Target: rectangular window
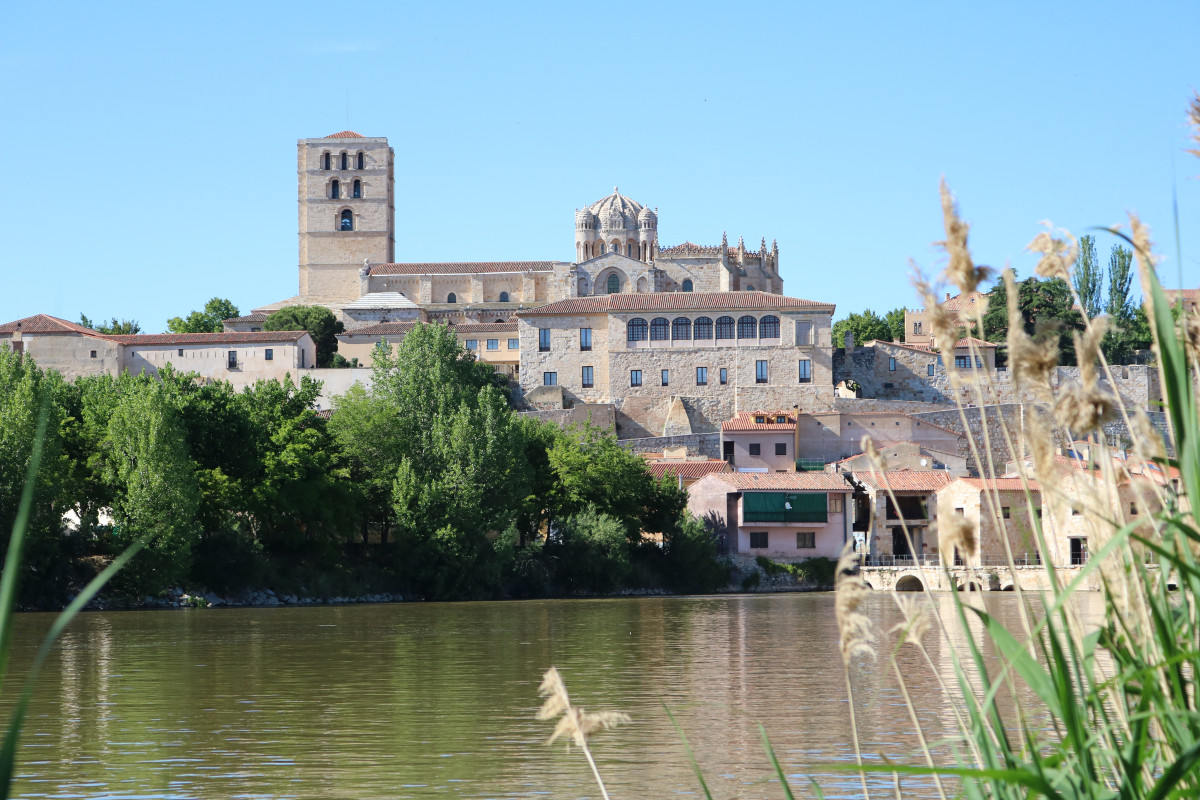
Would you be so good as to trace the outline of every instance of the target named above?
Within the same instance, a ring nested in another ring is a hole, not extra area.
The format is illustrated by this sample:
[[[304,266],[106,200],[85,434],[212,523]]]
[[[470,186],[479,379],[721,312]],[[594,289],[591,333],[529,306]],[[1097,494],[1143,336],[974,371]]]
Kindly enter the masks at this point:
[[[696,386],[703,386],[707,385],[707,367],[696,367]]]
[[[768,532],[762,531],[764,532],[750,532],[749,536],[751,549],[766,549],[768,546]]]
[[[267,361],[273,361],[273,348],[266,348],[264,352],[264,359]],[[183,351],[180,351],[181,356]]]
[[[764,384],[768,383],[768,362],[765,360],[758,360],[756,363],[756,384]]]
[[[935,373],[935,363],[931,363],[927,365],[927,375],[932,377]]]
[[[748,451],[749,455],[754,456],[759,456],[761,453],[761,447],[760,443],[752,443],[748,445]]]
[[[786,442],[776,442],[775,445],[775,455],[779,456],[783,456],[787,455],[787,446]]]
[[[811,372],[811,360],[803,359],[799,361],[799,383],[809,383],[812,381]]]
[[[468,339],[465,344],[467,349],[471,351],[478,351],[478,341],[474,339]]]
[[[796,324],[796,345],[804,346],[812,344],[812,323],[805,321],[798,321]]]
[[[976,355],[975,360],[975,367],[978,369],[982,369],[982,364],[981,357]]]
[[[1135,502],[1130,502],[1130,515],[1137,515],[1138,513],[1137,506]]]
[[[486,339],[486,349],[490,351],[499,349],[499,339]]]
[[[592,328],[580,328],[580,351],[592,351]]]
[[[551,340],[550,335],[551,331],[547,328],[539,329],[539,352],[549,352]]]
[[[303,349],[299,349],[299,368],[305,368],[306,364],[306,351]]]
[[[669,386],[669,370],[661,370],[661,386]]]
[[[720,385],[726,385],[728,382],[728,373],[727,368],[719,368],[719,381]]]
[[[512,350],[519,349],[519,338],[509,338],[507,341],[507,345],[508,349]]]
[[[922,334],[922,322],[917,321],[913,323],[913,334]]]
[[[91,350],[90,353],[90,358],[94,359],[97,358],[97,351],[95,350]]]
[[[638,387],[642,386],[642,370],[631,370],[630,375],[630,387]]]
[[[553,386],[557,385],[557,372],[543,372],[543,386]]]
[[[961,516],[965,516],[965,508],[961,507],[957,507],[954,509],[955,513],[961,517]]]
[[[844,510],[844,498],[840,495],[830,494],[828,497],[828,510],[832,513],[842,513]]]
[[[970,356],[956,356],[954,362],[956,368],[969,369],[971,368],[971,361]]]
[[[896,371],[896,357],[889,357],[889,371]]]
[[[1002,519],[1011,519],[1011,514],[1010,507],[1002,507]]]
[[[178,348],[177,351],[177,356],[179,357],[183,357],[184,355],[184,349],[182,348]]]
[[[815,549],[815,531],[798,531],[796,535],[796,545],[797,549]]]
[[[238,365],[237,351],[233,350],[228,352],[227,357],[227,364],[229,369],[236,369]]]
[[[593,388],[594,374],[593,366],[582,366],[582,388]]]

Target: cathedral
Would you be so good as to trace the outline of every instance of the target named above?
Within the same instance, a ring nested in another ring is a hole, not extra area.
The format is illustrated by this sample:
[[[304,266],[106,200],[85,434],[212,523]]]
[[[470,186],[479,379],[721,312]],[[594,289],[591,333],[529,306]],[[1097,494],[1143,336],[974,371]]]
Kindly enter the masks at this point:
[[[755,291],[782,294],[778,248],[762,240],[757,251],[748,250],[742,241],[731,247],[723,236],[720,245],[683,244],[659,247],[657,211],[622,194],[617,190],[574,213],[574,261],[534,261],[412,263],[396,262],[394,152],[385,137],[367,137],[348,130],[322,138],[299,140],[297,150],[299,262],[299,290],[297,296],[256,309],[241,325],[248,326],[287,304],[322,305],[334,310],[349,331],[383,323],[425,320],[460,324],[510,322],[516,312],[571,298],[633,293]]]

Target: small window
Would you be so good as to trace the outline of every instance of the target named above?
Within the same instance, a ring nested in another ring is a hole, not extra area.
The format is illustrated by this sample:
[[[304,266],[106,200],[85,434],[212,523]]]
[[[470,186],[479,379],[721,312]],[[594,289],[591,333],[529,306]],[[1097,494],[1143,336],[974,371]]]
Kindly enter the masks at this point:
[[[813,324],[809,321],[796,321],[796,345],[803,346],[811,345],[812,341],[812,334]]]
[[[663,369],[665,370],[661,370],[661,386],[669,386],[669,370]]]
[[[361,180],[355,179],[352,185],[352,198],[362,198],[362,185]]]
[[[1081,512],[1079,508],[1072,508],[1072,516],[1078,516],[1082,513]]]
[[[478,351],[478,340],[474,339],[468,339],[465,343],[467,349],[471,351]]]
[[[764,384],[768,383],[768,362],[765,360],[758,360],[756,363],[756,384]]]
[[[627,341],[631,342],[640,341],[644,341],[647,339],[648,325],[645,319],[641,318],[633,318],[627,324]]]
[[[748,446],[748,451],[749,455],[754,456],[761,456],[761,443],[750,443]]]
[[[592,366],[582,366],[582,388],[593,388],[594,384],[594,371]]]
[[[177,356],[179,357],[183,357],[184,355],[184,349],[182,348],[178,348],[177,351]],[[270,353],[269,349],[267,352]],[[269,355],[268,358],[269,360]]]
[[[580,336],[580,351],[592,351],[592,328],[580,328],[579,332]]]
[[[557,372],[543,372],[543,385],[548,386],[557,386]]]
[[[498,302],[506,303],[510,301],[509,293],[506,291],[502,291],[499,295]]]
[[[549,352],[551,348],[551,329],[547,328],[541,328],[539,331],[539,352]]]
[[[631,387],[642,387],[642,370],[631,370],[630,375],[630,383]]]
[[[519,349],[519,338],[509,338],[507,341],[507,345],[508,349],[512,350]]]
[[[777,415],[775,418],[775,422],[778,424],[785,424],[789,421],[785,415]]]
[[[954,362],[956,368],[969,369],[971,368],[971,360],[970,356],[956,356]]]
[[[798,531],[796,535],[796,545],[797,549],[815,549],[815,531]]]
[[[620,277],[614,273],[608,276],[606,288],[608,294],[612,294],[619,293],[621,289]]]
[[[889,357],[889,371],[896,371],[896,357]]]
[[[97,351],[95,350],[91,350],[90,353],[90,358],[94,359],[97,358]]]
[[[719,369],[719,385],[726,385],[728,382],[728,369],[723,367]]]
[[[365,155],[362,151],[357,154],[357,169],[361,170],[365,169]]]
[[[957,515],[961,517],[961,516],[965,516],[965,507],[956,507],[954,510]]]
[[[1130,505],[1130,512],[1129,510],[1130,515],[1137,515],[1138,513],[1136,502],[1131,502]]]
[[[652,319],[650,325],[650,339],[653,341],[665,341],[669,339],[670,324],[666,318],[661,317]]]
[[[802,359],[798,361],[799,367],[799,383],[812,383],[811,366],[811,360],[807,359]]]
[[[340,215],[340,231],[353,231],[353,215],[350,209],[344,209]]]
[[[844,499],[841,495],[831,494],[828,497],[828,509],[830,513],[842,513],[844,510]]]
[[[775,445],[775,455],[780,456],[787,456],[787,442],[776,442]]]
[[[348,155],[345,151],[340,154],[340,170],[348,170]]]
[[[486,339],[486,346],[487,350],[499,350],[499,339]]]
[[[750,532],[749,536],[751,549],[766,549],[768,546],[768,532],[762,531],[764,532]]]
[[[341,195],[340,188],[340,183],[337,179],[330,181],[330,199],[340,199]]]
[[[913,334],[922,334],[922,322],[917,321],[913,323]]]
[[[707,367],[696,367],[696,386],[706,386],[708,381],[707,376]]]
[[[693,324],[693,336],[694,340],[711,340],[713,337],[713,323],[711,318],[705,317],[697,317]]]
[[[445,301],[449,304],[455,304],[457,300],[455,293],[452,292],[447,295],[447,300]]]
[[[273,348],[266,348],[264,352],[264,360],[269,361],[273,360]],[[182,349],[179,353],[182,354]]]
[[[755,418],[755,424],[766,424],[766,417],[763,415],[756,415]]]
[[[693,281],[690,279],[684,279],[682,283],[682,292],[693,292]]]
[[[331,170],[331,154],[327,152],[323,154],[322,161],[322,166],[324,170]]]
[[[927,365],[927,375],[931,377],[935,375],[935,363],[931,363]]]
[[[236,349],[227,352],[227,364],[229,369],[236,369],[238,366],[238,358]]]
[[[1010,507],[1002,507],[1001,512],[1002,510],[1002,519],[1011,519],[1011,512]]]

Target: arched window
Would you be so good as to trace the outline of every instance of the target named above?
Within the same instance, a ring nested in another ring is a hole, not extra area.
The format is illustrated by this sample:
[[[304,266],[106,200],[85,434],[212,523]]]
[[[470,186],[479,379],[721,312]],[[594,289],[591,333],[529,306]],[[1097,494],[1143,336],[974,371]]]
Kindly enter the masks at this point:
[[[638,341],[645,341],[647,338],[647,323],[645,319],[641,318],[633,318],[627,324],[627,341],[633,342]]]
[[[340,231],[353,231],[353,215],[350,209],[344,209],[340,215]]]
[[[694,322],[694,339],[699,340],[711,340],[713,337],[713,323],[711,318],[705,317],[699,317]]]
[[[446,302],[450,304],[456,303],[456,294],[452,292],[447,295]]]
[[[717,319],[716,324],[716,339],[734,339],[734,334],[735,323],[733,318],[728,316],[724,316]]]
[[[737,328],[737,339],[753,339],[757,338],[757,322],[754,317],[747,315],[739,318]]]
[[[509,293],[505,291],[501,291],[499,295],[499,302],[505,303],[509,302]]]
[[[607,281],[607,293],[611,294],[620,293],[621,285],[620,277],[614,273],[608,276]]]
[[[503,319],[498,318],[493,321],[497,324],[501,324],[505,323],[505,319]]]
[[[331,154],[327,152],[323,154],[322,161],[322,166],[324,170],[331,170]]]
[[[682,283],[682,292],[693,292],[693,281],[690,279],[685,279]]]
[[[365,168],[365,154],[360,151],[357,155],[357,169],[361,170]]]
[[[663,341],[668,340],[669,335],[670,325],[666,318],[659,317],[652,320],[650,326],[650,339],[653,341]]]
[[[340,170],[348,170],[348,155],[345,151],[340,154]]]
[[[333,199],[340,199],[340,182],[336,179],[330,182],[330,197]]]
[[[763,316],[760,322],[760,337],[764,339],[774,339],[780,337],[780,321],[778,317],[773,315]]]
[[[621,248],[619,240],[614,239],[610,245],[610,252],[617,254],[621,254]]]
[[[755,291],[755,287],[752,285],[748,285],[747,288],[748,291]]]
[[[685,317],[677,317],[672,322],[672,340],[691,340],[691,320]]]
[[[352,188],[352,194],[353,198],[362,198],[362,185],[360,180],[357,179],[353,181]]]

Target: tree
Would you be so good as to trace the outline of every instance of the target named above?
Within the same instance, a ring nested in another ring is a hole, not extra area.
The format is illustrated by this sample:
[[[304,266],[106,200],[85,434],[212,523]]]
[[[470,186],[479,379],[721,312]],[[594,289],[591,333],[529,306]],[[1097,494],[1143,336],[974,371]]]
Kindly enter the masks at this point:
[[[905,314],[907,310],[904,306],[887,312],[884,318],[890,331],[892,341],[901,343],[905,341]]]
[[[300,305],[286,307],[270,315],[263,324],[263,329],[269,331],[306,330],[312,337],[317,348],[317,367],[329,367],[332,363],[337,350],[337,342],[336,335],[344,331],[344,325],[337,320],[329,309],[319,306],[305,306]]]
[[[887,320],[877,316],[872,310],[868,309],[861,313],[851,313],[845,318],[834,323],[832,330],[832,339],[835,347],[842,347],[846,332],[852,332],[856,346],[861,346],[870,340],[892,341],[893,337],[892,329]],[[901,312],[901,328],[903,325],[903,316]]]
[[[1097,260],[1095,246],[1095,236],[1085,235],[1079,240],[1079,254],[1073,271],[1073,282],[1081,304],[1089,319],[1093,319],[1099,316],[1103,309],[1102,295],[1104,276],[1103,271]]]
[[[1133,317],[1133,302],[1131,296],[1131,289],[1133,274],[1133,256],[1132,251],[1119,245],[1114,245],[1111,251],[1108,270],[1108,298],[1105,310],[1114,321],[1130,321]]]
[[[1083,318],[1075,308],[1069,286],[1061,278],[1042,280],[1032,277],[1016,283],[1018,290],[1018,310],[1022,318],[1024,331],[1036,340],[1053,337],[1058,340],[1061,364],[1071,365],[1075,363],[1074,344],[1070,333],[1084,330]],[[988,307],[984,317],[984,337],[989,341],[1003,345],[1007,338],[1008,324],[1007,291],[1005,283],[1000,280],[988,294]]]
[[[1133,354],[1135,350],[1149,348],[1151,339],[1149,324],[1144,311],[1140,306],[1135,306],[1131,298],[1131,289],[1133,274],[1133,252],[1119,245],[1114,245],[1111,252],[1108,269],[1108,297],[1105,309],[1108,316],[1109,326],[1101,343],[1102,351],[1109,362],[1117,364],[1127,361]]]
[[[115,316],[107,322],[93,323],[86,315],[81,313],[80,324],[105,335],[133,335],[141,332],[140,324],[134,320],[118,320]]]
[[[186,318],[174,317],[169,319],[167,324],[169,332],[176,333],[218,333],[223,331],[223,320],[239,316],[240,312],[237,306],[227,299],[214,297],[205,304],[203,311],[192,311]],[[292,329],[280,328],[267,330],[288,330]]]

